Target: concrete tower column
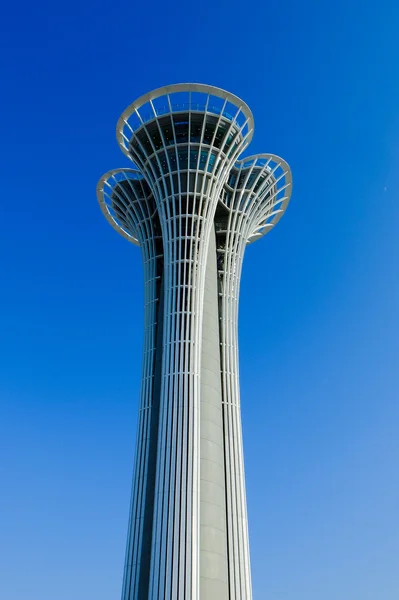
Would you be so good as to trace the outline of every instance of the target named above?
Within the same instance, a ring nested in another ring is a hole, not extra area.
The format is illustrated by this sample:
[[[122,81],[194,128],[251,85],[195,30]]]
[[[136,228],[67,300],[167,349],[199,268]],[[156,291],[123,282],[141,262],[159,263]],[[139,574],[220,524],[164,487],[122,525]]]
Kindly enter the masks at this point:
[[[229,600],[228,564],[227,557],[227,530],[225,474],[223,428],[220,348],[218,294],[218,284],[215,230],[210,235],[204,291],[201,367],[200,436],[200,600]]]

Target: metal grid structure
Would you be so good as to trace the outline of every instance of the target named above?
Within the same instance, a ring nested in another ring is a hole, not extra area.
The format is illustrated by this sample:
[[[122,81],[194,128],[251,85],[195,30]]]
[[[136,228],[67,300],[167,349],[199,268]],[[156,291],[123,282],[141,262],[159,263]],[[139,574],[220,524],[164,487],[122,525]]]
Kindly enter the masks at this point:
[[[239,392],[237,324],[240,277],[245,246],[272,229],[288,205],[292,182],[288,164],[274,155],[258,155],[241,161],[237,159],[253,136],[252,112],[240,99],[220,89],[200,84],[183,84],[161,88],[140,98],[123,113],[117,124],[117,137],[120,147],[137,168],[111,171],[101,178],[96,190],[100,205],[108,221],[121,235],[142,248],[145,288],[145,326],[143,372],[138,433],[124,577],[122,600],[150,599],[155,600],[251,600],[251,586]]]

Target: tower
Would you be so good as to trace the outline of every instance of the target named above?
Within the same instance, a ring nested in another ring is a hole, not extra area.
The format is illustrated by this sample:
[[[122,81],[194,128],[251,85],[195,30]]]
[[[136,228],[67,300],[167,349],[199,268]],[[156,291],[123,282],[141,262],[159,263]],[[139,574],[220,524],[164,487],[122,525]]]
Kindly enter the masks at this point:
[[[121,235],[141,248],[144,271],[144,344],[142,382],[135,463],[122,594],[122,600],[251,600],[251,585],[239,391],[237,331],[239,287],[245,247],[269,231],[281,217],[291,198],[291,170],[283,160],[269,153],[238,159],[252,138],[254,125],[250,108],[237,97],[216,87],[197,84],[182,84],[163,87],[141,97],[124,111],[117,124],[117,140],[124,154],[133,161],[135,167],[110,171],[98,183],[97,194],[104,216]]]

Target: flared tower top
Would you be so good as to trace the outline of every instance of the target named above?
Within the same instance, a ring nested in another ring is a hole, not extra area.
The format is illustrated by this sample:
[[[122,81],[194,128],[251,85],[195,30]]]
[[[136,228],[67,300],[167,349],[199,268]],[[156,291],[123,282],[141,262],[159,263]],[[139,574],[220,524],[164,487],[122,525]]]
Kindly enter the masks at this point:
[[[252,112],[246,103],[238,97],[220,88],[204,84],[190,83],[184,83],[165,86],[147,93],[142,96],[125,109],[118,121],[116,131],[117,139],[120,147],[124,154],[134,161],[130,151],[130,144],[133,134],[144,125],[148,126],[150,122],[158,119],[165,115],[191,114],[195,113],[212,115],[221,118],[225,121],[234,122],[237,129],[246,140],[247,145],[253,137],[254,122]]]

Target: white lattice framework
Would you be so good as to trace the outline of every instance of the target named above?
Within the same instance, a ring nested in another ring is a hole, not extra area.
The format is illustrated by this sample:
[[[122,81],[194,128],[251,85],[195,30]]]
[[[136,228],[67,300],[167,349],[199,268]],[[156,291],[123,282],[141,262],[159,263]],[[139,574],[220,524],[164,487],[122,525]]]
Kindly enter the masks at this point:
[[[140,98],[123,113],[117,125],[117,136],[120,147],[138,168],[111,171],[101,178],[97,188],[100,205],[107,219],[118,232],[142,249],[145,286],[145,324],[143,373],[137,443],[122,600],[150,599],[155,600],[251,600],[251,587],[239,392],[237,330],[239,286],[245,246],[269,231],[283,214],[290,197],[291,175],[287,163],[272,155],[260,155],[239,161],[238,157],[253,137],[253,119],[250,110],[240,99],[218,88],[197,84],[181,84],[156,90]],[[228,576],[224,577],[222,567],[213,574],[209,549],[215,530],[207,526],[200,530],[203,502],[213,502],[200,488],[204,477],[200,447],[201,407],[201,349],[204,294],[210,241],[215,232],[219,271],[219,296],[220,350],[221,409],[223,424],[221,443],[224,454],[223,489],[225,496],[225,538]]]

